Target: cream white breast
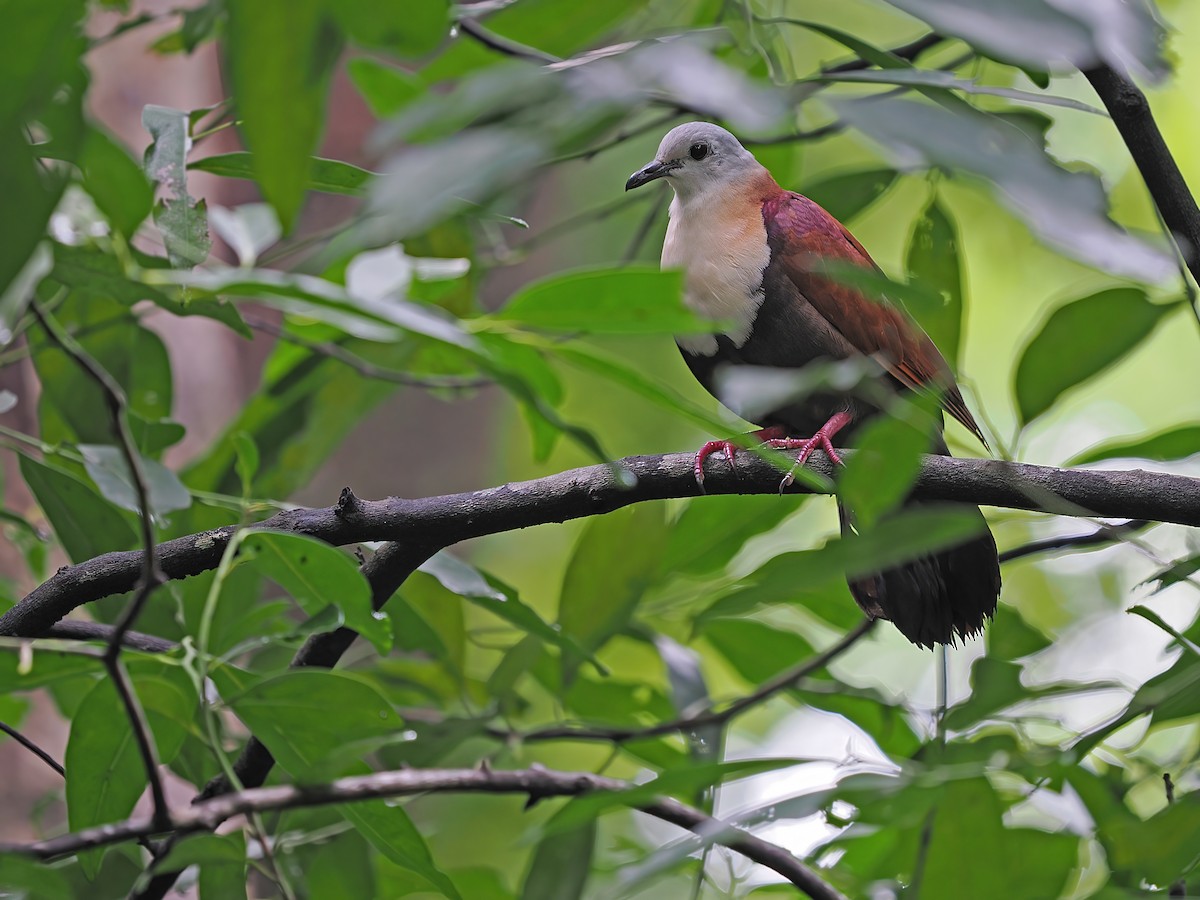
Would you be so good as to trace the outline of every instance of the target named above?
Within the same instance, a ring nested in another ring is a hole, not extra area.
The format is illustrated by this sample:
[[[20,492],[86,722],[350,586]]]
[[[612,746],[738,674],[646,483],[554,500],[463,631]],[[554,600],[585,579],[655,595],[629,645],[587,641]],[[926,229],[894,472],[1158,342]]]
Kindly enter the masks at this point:
[[[684,202],[677,196],[673,199],[661,259],[663,268],[682,268],[685,272],[685,304],[698,315],[727,323],[724,331],[736,348],[742,346],[751,336],[755,319],[763,300],[762,280],[770,255],[760,202],[751,199],[736,185],[726,185],[724,189],[707,191]],[[681,347],[695,354],[712,355],[718,348],[713,334],[677,338]]]

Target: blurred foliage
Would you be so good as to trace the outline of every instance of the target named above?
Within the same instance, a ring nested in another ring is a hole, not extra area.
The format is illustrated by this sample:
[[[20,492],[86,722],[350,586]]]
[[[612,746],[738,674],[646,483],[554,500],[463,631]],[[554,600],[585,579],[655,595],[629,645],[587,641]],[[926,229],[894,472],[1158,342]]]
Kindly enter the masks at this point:
[[[98,387],[37,327],[28,306],[36,301],[119,382],[149,483],[155,532],[164,539],[260,518],[303,487],[371,411],[397,390],[427,390],[451,402],[488,390],[513,414],[482,439],[505,450],[500,477],[528,476],[627,453],[672,449],[743,427],[691,384],[667,336],[704,327],[682,305],[680,276],[654,270],[666,189],[622,196],[621,184],[672,124],[704,116],[733,127],[785,185],[805,191],[849,222],[891,276],[873,287],[907,304],[958,370],[998,452],[1057,464],[1138,458],[1187,470],[1200,447],[1194,307],[1130,160],[1076,70],[1101,62],[1151,84],[1169,144],[1194,144],[1194,59],[1169,57],[1195,44],[1200,18],[1192,5],[1078,1],[872,0],[817,5],[796,0],[528,0],[451,4],[446,0],[208,0],[189,9],[137,16],[123,0],[13,2],[0,41],[0,180],[8,208],[0,251],[0,362],[30,359],[41,383],[37,435],[0,428],[37,510],[3,509],[0,528],[29,564],[3,581],[3,606],[55,561],[137,547],[136,504]],[[880,627],[835,661],[721,723],[686,732],[629,735],[752,693],[860,623],[843,578],[956,539],[956,522],[925,511],[881,517],[906,492],[925,432],[902,418],[876,422],[844,484],[869,526],[855,543],[837,539],[824,501],[740,496],[641,506],[557,530],[485,539],[470,562],[444,551],[412,576],[379,614],[351,556],[306,538],[244,530],[219,571],[160,588],[139,625],[182,644],[164,657],[126,656],[164,766],[199,788],[253,731],[290,778],[310,780],[397,766],[549,766],[603,770],[705,806],[805,856],[849,896],[1115,898],[1166,892],[1200,857],[1200,685],[1194,539],[1166,526],[1082,558],[1009,566],[1001,607],[985,638],[932,659]],[[281,877],[296,897],[790,896],[736,856],[660,830],[602,798],[542,802],[528,811],[512,798],[430,796],[268,816],[273,863],[253,833],[188,838],[157,869],[185,867],[201,898],[241,896],[249,872],[260,897]],[[46,690],[70,727],[62,792],[71,829],[127,817],[147,784],[116,694],[96,659],[48,643],[29,652],[6,642],[0,655],[0,719],[20,727],[29,690]],[[206,317],[247,338],[260,313],[281,324],[258,386],[220,439],[176,470],[161,461],[180,440],[168,349],[142,319],[151,313]],[[128,149],[86,111],[89,50],[113,38],[134,52],[187,55],[218,41],[230,96],[211,109],[144,108],[144,141]],[[27,897],[123,896],[144,877],[144,851],[122,846],[42,866],[0,856],[0,883]],[[319,156],[332,80],[343,71],[377,119],[366,167]],[[291,652],[311,633],[345,624],[368,638],[343,671],[286,671]],[[191,172],[253,181],[264,201],[221,210],[192,195]],[[1056,530],[1044,517],[1006,511],[992,516],[1003,546]],[[311,191],[360,198],[334,227],[312,228],[305,215]],[[814,369],[805,389],[860,381],[857,368]],[[549,725],[622,732],[608,741],[539,736]],[[233,125],[245,150],[211,154],[208,137]],[[911,58],[897,50],[933,28],[946,37]],[[34,399],[0,392],[0,412]],[[1179,161],[1200,184],[1200,155]],[[171,27],[147,45],[144,24]]]

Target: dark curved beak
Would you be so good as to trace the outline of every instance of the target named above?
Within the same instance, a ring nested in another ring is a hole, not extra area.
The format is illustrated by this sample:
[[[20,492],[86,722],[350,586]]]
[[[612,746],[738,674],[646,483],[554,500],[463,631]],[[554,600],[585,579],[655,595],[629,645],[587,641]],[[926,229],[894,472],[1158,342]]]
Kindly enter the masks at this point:
[[[628,191],[665,176],[675,167],[667,163],[656,161],[652,162],[630,176],[625,185],[625,190]]]

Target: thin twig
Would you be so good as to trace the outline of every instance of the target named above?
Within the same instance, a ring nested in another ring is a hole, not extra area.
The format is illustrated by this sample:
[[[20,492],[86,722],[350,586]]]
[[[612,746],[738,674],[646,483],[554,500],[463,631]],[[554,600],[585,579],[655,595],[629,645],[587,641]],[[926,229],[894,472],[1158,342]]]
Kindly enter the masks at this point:
[[[126,417],[127,404],[122,388],[89,353],[34,302],[30,308],[52,342],[77,364],[102,392],[111,421],[114,436],[127,466],[137,502],[143,551],[139,576],[133,597],[123,610],[108,640],[103,657],[104,663],[124,707],[145,768],[153,802],[155,825],[161,828],[170,827],[169,811],[159,771],[156,751],[145,714],[120,659],[123,642],[148,598],[165,579],[160,569],[151,512],[149,489],[142,463]]]
[[[459,30],[487,48],[506,56],[546,65],[561,62],[560,58],[496,34],[472,19],[463,17],[456,22]]]
[[[1054,537],[1036,540],[1003,552],[999,556],[999,561],[1003,563],[1050,551],[1064,549],[1077,549],[1109,544],[1149,526],[1154,523],[1145,519],[1132,519],[1123,523],[1112,525],[1103,525],[1088,534]]]
[[[61,776],[65,777],[65,771],[62,765],[60,764],[43,749],[16,729],[0,721],[0,730],[7,734],[35,755]]]
[[[608,793],[619,800],[624,793],[637,790],[627,805],[736,851],[783,876],[815,900],[844,900],[843,895],[820,878],[815,871],[786,850],[669,797],[648,798],[638,785],[586,772],[562,772],[539,768],[523,770],[460,769],[405,769],[339,779],[331,783],[251,789],[207,800],[174,812],[175,830],[180,834],[212,830],[233,816],[262,811],[302,808],[418,794],[453,793],[524,794],[532,801],[550,797]],[[25,845],[0,845],[0,852],[14,852],[46,860],[154,834],[160,830],[152,818],[139,817]]]

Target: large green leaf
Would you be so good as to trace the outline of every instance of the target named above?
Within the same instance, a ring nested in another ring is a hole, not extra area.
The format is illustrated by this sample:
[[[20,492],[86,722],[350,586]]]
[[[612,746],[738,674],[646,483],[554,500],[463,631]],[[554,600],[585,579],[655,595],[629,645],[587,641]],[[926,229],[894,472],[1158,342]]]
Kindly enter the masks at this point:
[[[352,81],[375,115],[382,118],[394,115],[423,92],[422,82],[417,76],[406,71],[369,58],[356,58],[347,63],[347,71]]]
[[[89,131],[84,143],[80,163],[83,179],[83,185],[117,232],[129,240],[149,214],[153,205],[153,191],[141,167],[106,132],[94,127]]]
[[[1047,243],[1085,263],[1118,274],[1156,282],[1170,274],[1174,266],[1167,252],[1128,234],[1107,217],[1107,198],[1100,180],[1093,174],[1063,169],[1020,128],[1003,119],[975,109],[959,99],[941,104],[890,97],[834,101],[832,105],[845,121],[873,139],[889,157],[909,167],[920,165],[974,174],[991,186],[997,199]]]
[[[68,824],[73,831],[126,818],[149,781],[124,708],[111,680],[98,681],[82,702],[72,721],[64,759]],[[134,678],[134,685],[152,731],[160,762],[168,764],[180,748],[195,717],[197,700],[190,681],[180,668],[155,664],[155,674]],[[99,864],[98,857],[87,855],[80,858],[85,870],[94,874]]]
[[[308,536],[257,530],[241,540],[239,560],[284,589],[309,616],[316,616],[331,605],[340,610],[346,624],[372,643],[380,654],[386,654],[392,647],[392,630],[386,613],[373,611],[370,586],[352,559],[340,550]]]
[[[253,169],[265,199],[274,206],[286,233],[292,229],[302,204],[312,156],[321,135],[329,79],[341,48],[338,34],[325,19],[327,6],[323,0],[228,0],[229,20],[226,42],[226,63],[241,122],[241,131],[253,156]]]
[[[559,625],[587,650],[594,651],[626,625],[658,569],[658,561],[668,536],[662,505],[640,504],[591,519],[584,528],[564,576],[559,609]],[[563,681],[569,683],[581,661],[576,654],[563,654]]]
[[[67,554],[73,562],[82,562],[109,551],[129,549],[138,542],[133,528],[114,506],[101,497],[92,487],[67,472],[22,456],[19,462],[21,473]]]
[[[120,507],[141,514],[136,487],[123,451],[119,447],[83,444],[78,446],[88,474],[106,499]],[[161,518],[167,513],[191,506],[192,498],[177,476],[162,464],[154,460],[140,458],[141,472],[148,495],[149,512],[155,518]]]
[[[1014,376],[1014,390],[1021,419],[1027,422],[1046,412],[1063,392],[1107,369],[1139,345],[1165,316],[1179,308],[1179,304],[1154,304],[1137,288],[1113,288],[1066,304],[1056,309],[1041,325],[1036,334],[1023,350]]]
[[[704,497],[690,500],[684,510],[670,527],[668,541],[659,564],[663,575],[681,575],[700,576],[723,569],[750,539],[772,529],[797,509],[802,498],[785,498],[777,496],[751,496],[732,495]]]
[[[682,272],[661,272],[656,268],[625,267],[620,269],[608,268],[549,277],[524,288],[510,299],[496,317],[529,328],[601,334],[656,334],[701,333],[713,330],[714,322],[699,317],[686,308],[682,301]]]
[[[212,675],[225,700],[244,723],[267,747],[282,766],[294,775],[302,776],[312,771],[330,758],[345,752],[346,745],[354,742],[395,736],[403,729],[402,723],[389,702],[374,688],[360,680],[336,671],[295,670],[257,682],[243,691],[226,669],[216,669]]]

